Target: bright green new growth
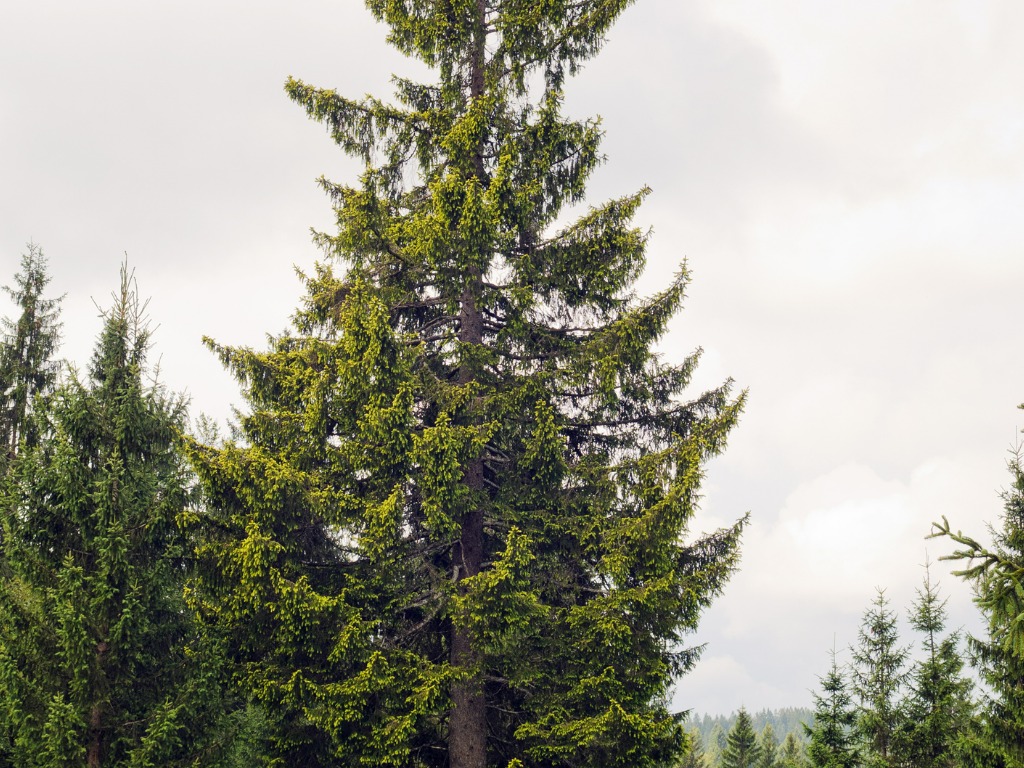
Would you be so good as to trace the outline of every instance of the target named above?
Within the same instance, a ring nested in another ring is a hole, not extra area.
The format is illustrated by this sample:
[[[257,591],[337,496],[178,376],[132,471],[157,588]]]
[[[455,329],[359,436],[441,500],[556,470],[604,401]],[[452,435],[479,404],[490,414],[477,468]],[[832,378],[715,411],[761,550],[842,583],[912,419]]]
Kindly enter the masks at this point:
[[[651,351],[680,307],[687,278],[683,269],[662,293],[641,301],[630,290],[644,266],[645,235],[630,222],[647,190],[602,204],[563,228],[553,226],[563,206],[583,200],[585,181],[599,161],[597,123],[561,117],[562,82],[600,48],[606,30],[629,2],[585,0],[432,3],[370,0],[370,10],[391,27],[390,42],[436,69],[438,80],[426,86],[398,78],[396,106],[370,98],[358,102],[289,79],[287,93],[367,167],[357,186],[321,182],[337,206],[338,234],[317,236],[329,257],[306,282],[307,293],[291,334],[273,339],[268,352],[212,346],[244,385],[251,410],[240,419],[241,440],[218,448],[193,443],[190,450],[209,496],[202,576],[189,595],[210,623],[231,628],[239,681],[274,719],[275,752],[285,764],[401,766],[656,766],[675,758],[686,742],[680,720],[667,709],[670,682],[692,665],[698,652],[681,643],[735,567],[741,525],[687,541],[705,461],[720,451],[742,405],[726,385],[689,401],[682,399],[697,357],[669,365]]]
[[[2,494],[4,570],[0,594],[0,763],[31,768],[66,766],[146,766],[187,764],[197,753],[200,724],[210,720],[216,682],[191,653],[190,623],[181,598],[185,542],[174,521],[186,502],[185,475],[175,436],[183,415],[183,402],[145,384],[145,356],[149,340],[134,287],[123,273],[121,289],[108,313],[85,381],[76,376],[38,404],[33,420],[40,440],[23,446],[9,473]]]

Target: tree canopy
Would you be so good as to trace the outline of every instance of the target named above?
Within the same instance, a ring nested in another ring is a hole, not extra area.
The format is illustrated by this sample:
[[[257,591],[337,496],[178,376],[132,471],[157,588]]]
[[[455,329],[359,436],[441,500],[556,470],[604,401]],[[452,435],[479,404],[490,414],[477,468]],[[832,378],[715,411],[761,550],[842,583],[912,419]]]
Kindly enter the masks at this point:
[[[51,395],[38,401],[32,417],[38,441],[24,445],[11,467],[0,495],[3,518],[3,569],[0,596],[0,760],[25,767],[187,765],[197,756],[206,724],[216,720],[220,682],[206,649],[198,647],[182,592],[188,545],[174,520],[187,504],[187,476],[178,443],[185,402],[147,383],[146,353],[150,342],[142,305],[129,275],[123,271],[121,287],[109,309],[86,377],[75,374]]]
[[[208,496],[202,576],[193,589],[196,608],[211,622],[235,628],[232,648],[244,687],[273,714],[277,754],[308,765],[351,764],[449,766],[661,765],[685,746],[680,717],[668,710],[669,684],[697,658],[684,639],[735,567],[742,522],[706,536],[688,536],[706,460],[720,452],[744,402],[727,383],[707,393],[686,395],[698,355],[667,362],[653,351],[684,299],[686,269],[654,297],[638,297],[631,286],[643,268],[647,235],[631,223],[647,189],[599,204],[566,225],[559,218],[565,206],[583,202],[586,180],[600,160],[598,123],[562,117],[563,84],[599,47],[626,0],[422,4],[370,1],[367,6],[390,27],[390,43],[434,69],[437,80],[424,84],[396,78],[396,101],[354,100],[291,78],[286,91],[347,152],[366,162],[358,184],[321,183],[335,203],[338,231],[316,236],[327,257],[305,281],[306,294],[292,329],[263,351],[210,344],[243,385],[249,409],[240,420],[240,439],[220,447],[193,443],[189,450]]]

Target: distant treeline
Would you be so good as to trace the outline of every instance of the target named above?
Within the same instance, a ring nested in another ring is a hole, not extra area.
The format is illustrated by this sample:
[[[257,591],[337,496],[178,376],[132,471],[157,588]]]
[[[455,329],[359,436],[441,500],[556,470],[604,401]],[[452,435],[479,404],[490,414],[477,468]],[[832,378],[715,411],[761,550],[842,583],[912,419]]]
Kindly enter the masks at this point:
[[[808,708],[792,707],[785,707],[775,710],[763,709],[750,715],[754,729],[758,732],[762,732],[766,725],[771,725],[773,731],[779,738],[783,738],[789,733],[793,733],[802,740],[807,740],[802,724],[813,726],[814,718],[814,711]],[[728,715],[719,715],[699,714],[691,712],[686,722],[687,730],[694,729],[698,731],[704,744],[708,744],[714,735],[721,734],[723,749],[725,735],[732,729],[738,716],[738,711]]]

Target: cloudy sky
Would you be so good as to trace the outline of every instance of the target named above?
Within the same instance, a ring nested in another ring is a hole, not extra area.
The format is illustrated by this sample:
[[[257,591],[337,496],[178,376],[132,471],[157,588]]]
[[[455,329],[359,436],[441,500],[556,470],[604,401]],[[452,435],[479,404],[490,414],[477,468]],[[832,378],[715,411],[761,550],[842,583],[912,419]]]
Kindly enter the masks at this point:
[[[698,387],[732,377],[751,393],[748,409],[725,455],[711,464],[699,528],[721,525],[751,510],[741,569],[693,638],[708,645],[701,664],[678,685],[677,704],[700,711],[807,705],[834,643],[841,649],[854,640],[859,616],[880,586],[902,614],[922,576],[921,562],[950,551],[947,543],[922,538],[940,515],[979,537],[999,514],[1006,453],[1024,422],[1024,361],[1019,342],[1024,236],[1024,5],[1010,0],[640,0],[613,29],[603,53],[568,87],[567,108],[576,115],[602,115],[608,159],[590,185],[594,202],[650,185],[655,190],[638,219],[654,230],[643,288],[652,290],[686,258],[694,275],[687,305],[662,348],[670,358],[705,349]],[[317,257],[308,229],[331,229],[331,212],[314,179],[352,180],[357,170],[282,92],[288,74],[351,96],[387,93],[389,73],[421,71],[386,47],[383,30],[355,0],[252,1],[6,0],[0,7],[0,282],[8,282],[29,239],[41,244],[50,260],[54,292],[66,293],[64,357],[84,364],[99,326],[95,303],[106,304],[125,253],[150,304],[164,381],[191,394],[194,409],[222,419],[238,398],[235,386],[199,342],[204,334],[228,343],[260,345],[266,333],[283,330],[300,294],[293,267],[309,268]],[[968,589],[935,564],[957,625],[978,626]]]

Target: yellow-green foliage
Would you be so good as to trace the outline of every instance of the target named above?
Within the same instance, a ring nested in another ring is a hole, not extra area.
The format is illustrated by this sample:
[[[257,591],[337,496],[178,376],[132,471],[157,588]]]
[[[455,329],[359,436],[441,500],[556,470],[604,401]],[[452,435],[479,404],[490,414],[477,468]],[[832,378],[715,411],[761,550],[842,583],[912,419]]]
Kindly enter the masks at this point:
[[[487,701],[488,766],[656,766],[673,758],[686,742],[679,722],[666,708],[669,685],[697,656],[684,640],[735,566],[742,522],[703,538],[688,535],[705,461],[721,450],[743,404],[728,384],[694,397],[686,390],[698,356],[666,363],[652,351],[681,306],[689,275],[684,268],[654,297],[636,298],[631,286],[643,269],[647,233],[631,223],[648,189],[600,204],[568,224],[557,224],[564,205],[582,202],[587,178],[599,162],[599,122],[561,116],[564,79],[595,53],[627,0],[498,0],[483,7],[474,0],[440,3],[369,0],[370,11],[390,26],[390,42],[436,69],[437,81],[426,85],[396,78],[396,103],[348,99],[290,78],[285,89],[366,170],[354,184],[321,183],[336,205],[337,233],[315,238],[329,256],[309,278],[293,330],[259,351],[210,345],[241,382],[248,402],[236,443],[188,448],[208,496],[200,574],[189,593],[193,606],[210,624],[228,629],[239,681],[269,714],[276,755],[290,765],[446,766],[451,685],[479,681]],[[466,563],[464,533],[480,525],[482,561]],[[470,638],[472,653],[450,663],[454,636]]]

